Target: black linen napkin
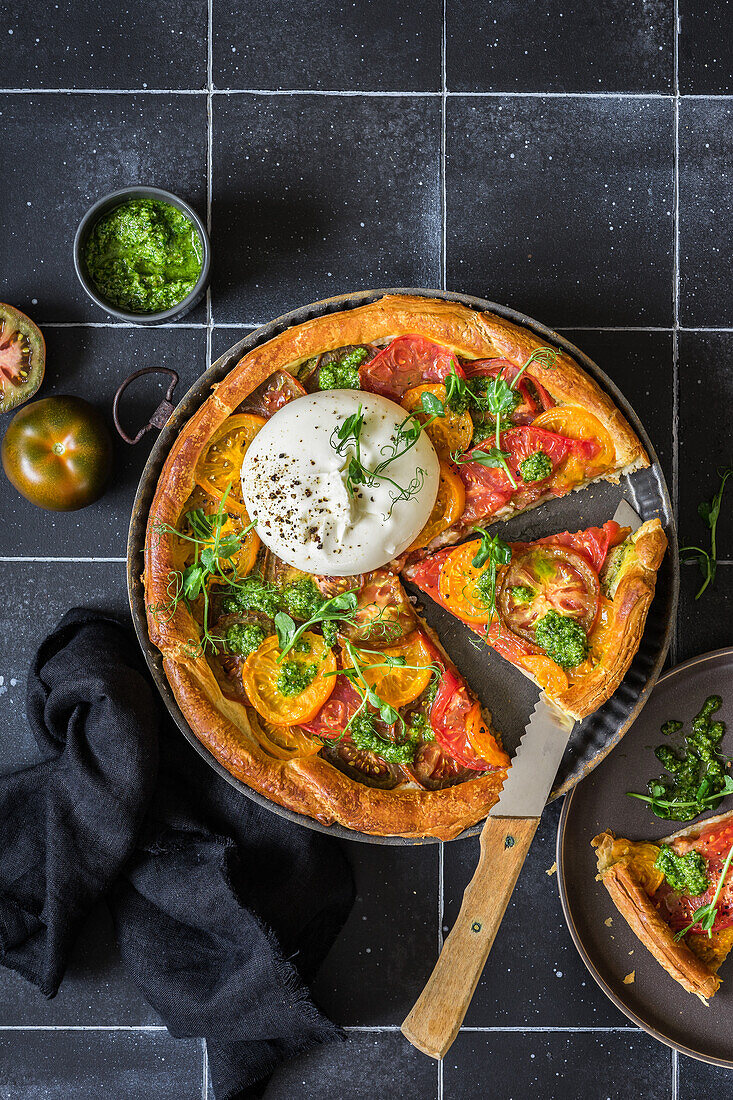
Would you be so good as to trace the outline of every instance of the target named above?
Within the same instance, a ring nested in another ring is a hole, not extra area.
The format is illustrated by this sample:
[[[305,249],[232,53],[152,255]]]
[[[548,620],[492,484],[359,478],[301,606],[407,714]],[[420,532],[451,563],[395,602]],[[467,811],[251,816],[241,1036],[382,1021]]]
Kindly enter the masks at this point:
[[[27,710],[32,732],[47,760],[0,779],[0,961],[37,985],[49,997],[56,994],[82,919],[101,896],[110,904],[124,964],[174,1036],[205,1036],[216,1100],[236,1100],[269,1075],[279,1061],[341,1036],[340,1030],[318,1011],[303,983],[315,974],[354,901],[351,874],[338,843],[263,810],[221,779],[187,744],[164,711],[147,676],[134,636],[111,618],[74,609],[40,647],[29,676]]]

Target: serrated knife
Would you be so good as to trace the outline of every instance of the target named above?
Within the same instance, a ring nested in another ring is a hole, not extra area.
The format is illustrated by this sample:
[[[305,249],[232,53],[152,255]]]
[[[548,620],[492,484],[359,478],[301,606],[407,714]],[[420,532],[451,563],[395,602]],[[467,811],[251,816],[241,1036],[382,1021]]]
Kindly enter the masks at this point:
[[[480,837],[480,859],[475,873],[465,891],[460,911],[426,986],[402,1025],[402,1032],[413,1045],[431,1057],[441,1059],[451,1046],[460,1028],[484,967],[538,825],[575,723],[556,708],[542,691],[526,726],[498,801],[490,811]],[[637,530],[642,521],[627,501],[622,501],[613,517],[619,524]]]

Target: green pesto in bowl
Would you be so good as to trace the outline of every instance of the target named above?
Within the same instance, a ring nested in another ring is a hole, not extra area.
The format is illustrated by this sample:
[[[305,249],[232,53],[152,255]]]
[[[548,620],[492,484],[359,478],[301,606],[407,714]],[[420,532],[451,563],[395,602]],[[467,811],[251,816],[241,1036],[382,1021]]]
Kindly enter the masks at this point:
[[[116,308],[139,314],[156,313],[172,308],[187,297],[197,283],[203,265],[203,246],[195,226],[181,211],[164,201],[153,199],[131,199],[122,203],[101,217],[93,227],[85,247],[84,257],[89,275],[99,295]]]

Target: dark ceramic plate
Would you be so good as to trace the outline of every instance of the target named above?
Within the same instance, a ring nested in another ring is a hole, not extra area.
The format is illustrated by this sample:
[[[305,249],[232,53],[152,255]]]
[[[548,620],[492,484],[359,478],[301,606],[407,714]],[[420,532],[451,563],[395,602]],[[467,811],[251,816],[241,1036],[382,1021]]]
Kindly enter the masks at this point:
[[[685,823],[665,822],[656,818],[644,803],[626,796],[626,790],[645,792],[645,781],[661,771],[652,749],[661,742],[660,725],[669,718],[679,718],[688,724],[709,694],[720,694],[724,702],[719,716],[727,725],[722,751],[733,754],[733,647],[703,655],[674,668],[659,680],[644,709],[619,746],[566,800],[558,829],[557,852],[558,880],[563,909],[573,940],[594,979],[623,1013],[659,1040],[685,1054],[718,1065],[733,1067],[733,980],[725,981],[706,1008],[695,996],[684,991],[639,942],[614,907],[603,885],[595,881],[596,859],[589,841],[606,828],[631,839],[657,840],[685,827]],[[731,798],[705,816],[723,812],[731,807]],[[622,979],[635,969],[634,984],[624,984]]]
[[[576,530],[611,519],[621,498],[625,497],[644,520],[659,516],[664,526],[669,542],[642,642],[626,677],[609,702],[575,728],[562,761],[551,797],[563,794],[600,761],[618,741],[641,710],[661,670],[669,644],[675,614],[679,584],[677,545],[668,490],[654,450],[636,414],[614,384],[594,363],[564,337],[514,310],[472,296],[431,290],[395,289],[368,291],[315,303],[290,312],[248,335],[217,360],[183,397],[151,450],[134,503],[128,542],[128,589],[135,628],[153,676],[171,715],[194,748],[227,780],[252,799],[292,821],[345,838],[374,843],[424,843],[428,841],[373,837],[338,826],[324,827],[308,817],[281,808],[234,779],[197,740],[180,711],[163,672],[160,652],[149,643],[141,578],[145,526],[157,481],[168,451],[181,428],[210,394],[212,384],[221,380],[247,351],[294,325],[328,313],[360,306],[388,294],[410,294],[456,301],[476,310],[489,310],[535,332],[542,340],[567,350],[617,403],[646,447],[653,465],[616,485],[601,482],[503,524],[502,536],[511,539],[533,539],[555,531]],[[510,753],[516,748],[539,691],[524,675],[497,655],[475,647],[475,634],[426,599],[425,617],[438,631],[452,657],[492,715]],[[460,835],[475,835],[481,828],[476,826]]]

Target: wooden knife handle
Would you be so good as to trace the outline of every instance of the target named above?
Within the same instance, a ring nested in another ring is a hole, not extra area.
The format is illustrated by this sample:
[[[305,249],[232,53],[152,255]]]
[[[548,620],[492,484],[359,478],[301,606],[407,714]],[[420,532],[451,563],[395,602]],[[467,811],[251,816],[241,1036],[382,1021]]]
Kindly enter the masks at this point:
[[[477,868],[465,891],[460,911],[426,986],[402,1025],[401,1031],[413,1045],[431,1057],[441,1059],[451,1046],[460,1028],[485,964],[539,822],[539,818],[511,818],[489,817],[482,831],[480,841],[481,854]]]

